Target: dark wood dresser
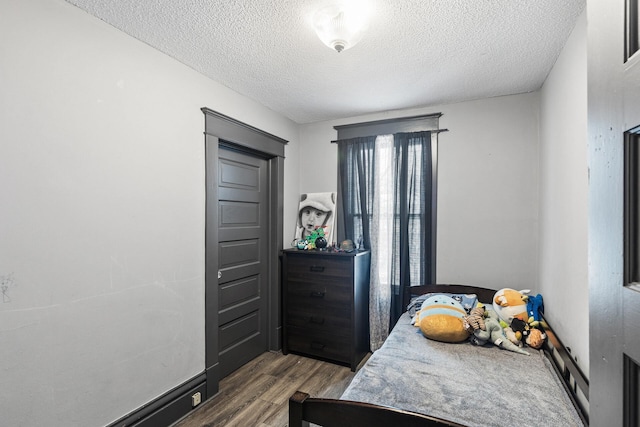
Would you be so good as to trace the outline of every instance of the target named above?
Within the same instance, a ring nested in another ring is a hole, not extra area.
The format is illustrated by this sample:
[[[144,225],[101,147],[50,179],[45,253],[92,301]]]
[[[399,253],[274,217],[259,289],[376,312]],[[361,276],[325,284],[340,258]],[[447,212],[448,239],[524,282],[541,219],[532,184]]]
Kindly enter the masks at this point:
[[[320,358],[349,365],[354,372],[362,359],[369,351],[369,281],[370,251],[347,252],[309,251],[290,249],[283,251],[283,354],[291,352]]]

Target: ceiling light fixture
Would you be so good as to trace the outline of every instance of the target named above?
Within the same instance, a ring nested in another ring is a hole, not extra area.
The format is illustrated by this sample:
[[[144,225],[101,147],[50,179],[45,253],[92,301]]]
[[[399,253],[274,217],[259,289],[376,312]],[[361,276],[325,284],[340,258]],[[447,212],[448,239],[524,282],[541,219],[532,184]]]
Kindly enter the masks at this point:
[[[366,14],[363,9],[338,5],[330,5],[320,9],[315,13],[313,21],[316,33],[322,42],[329,47],[339,52],[351,48],[360,41],[366,28]]]

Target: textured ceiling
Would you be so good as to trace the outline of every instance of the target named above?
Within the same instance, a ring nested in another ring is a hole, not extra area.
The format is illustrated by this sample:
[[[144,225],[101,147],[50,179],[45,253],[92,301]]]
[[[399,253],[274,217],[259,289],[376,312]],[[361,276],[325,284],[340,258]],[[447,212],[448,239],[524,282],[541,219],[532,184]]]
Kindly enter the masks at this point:
[[[583,0],[369,0],[372,14],[368,31],[359,44],[339,54],[323,45],[315,34],[309,19],[317,9],[333,2],[325,0],[66,0],[117,28],[171,56],[216,81],[300,123],[307,123],[382,111],[418,107],[532,91],[540,88],[561,50],[585,4]]]

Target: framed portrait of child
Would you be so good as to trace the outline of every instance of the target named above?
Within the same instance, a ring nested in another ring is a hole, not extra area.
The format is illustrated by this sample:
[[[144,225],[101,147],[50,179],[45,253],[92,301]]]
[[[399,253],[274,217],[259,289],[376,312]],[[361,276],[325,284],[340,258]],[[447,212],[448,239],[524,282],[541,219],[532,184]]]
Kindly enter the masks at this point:
[[[323,227],[325,232],[325,238],[330,245],[334,240],[336,192],[328,192],[326,193],[301,193],[295,234],[295,240],[305,239],[312,234],[316,227]]]

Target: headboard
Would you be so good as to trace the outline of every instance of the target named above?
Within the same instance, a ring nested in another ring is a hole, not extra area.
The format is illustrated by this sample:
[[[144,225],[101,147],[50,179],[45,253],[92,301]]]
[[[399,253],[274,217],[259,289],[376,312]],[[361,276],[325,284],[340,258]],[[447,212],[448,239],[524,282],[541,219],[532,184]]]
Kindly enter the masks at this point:
[[[497,290],[496,290],[468,285],[454,284],[430,284],[426,285],[406,287],[403,297],[403,307],[407,307],[412,297],[429,293],[445,293],[468,294],[476,294],[480,302],[491,302]]]

